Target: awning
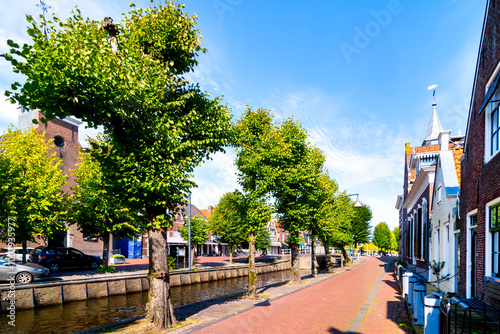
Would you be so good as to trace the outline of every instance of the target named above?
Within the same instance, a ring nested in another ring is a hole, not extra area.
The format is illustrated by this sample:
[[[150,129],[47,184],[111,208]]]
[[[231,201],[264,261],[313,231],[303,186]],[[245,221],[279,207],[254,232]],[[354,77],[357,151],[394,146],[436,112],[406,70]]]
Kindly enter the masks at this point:
[[[496,77],[492,84],[489,88],[486,95],[480,110],[478,114],[482,114],[481,113],[487,105],[491,99],[493,95],[496,90],[499,83],[500,73],[496,75]]]
[[[281,243],[279,242],[273,241],[275,242],[272,242],[270,246],[273,247],[281,247]]]

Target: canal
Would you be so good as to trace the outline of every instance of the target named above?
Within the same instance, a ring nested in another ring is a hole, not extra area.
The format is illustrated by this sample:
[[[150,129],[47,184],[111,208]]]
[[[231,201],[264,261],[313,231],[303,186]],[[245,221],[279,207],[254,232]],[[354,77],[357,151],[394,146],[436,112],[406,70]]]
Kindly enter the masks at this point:
[[[140,316],[145,315],[148,298],[147,291],[142,292],[78,302],[74,302],[34,309],[16,311],[15,326],[8,325],[10,320],[7,313],[0,314],[0,333],[26,334],[31,333],[41,334],[46,333],[72,333]],[[171,288],[172,298],[175,307],[235,293],[247,291],[248,276],[181,286]],[[290,278],[290,270],[259,274],[258,287],[288,281]],[[302,275],[307,275],[310,271],[305,271]]]

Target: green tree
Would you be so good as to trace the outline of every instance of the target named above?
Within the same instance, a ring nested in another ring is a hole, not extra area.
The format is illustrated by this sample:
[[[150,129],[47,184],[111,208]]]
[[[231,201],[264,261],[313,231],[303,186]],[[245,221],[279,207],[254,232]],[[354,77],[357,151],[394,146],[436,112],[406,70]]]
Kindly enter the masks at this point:
[[[200,45],[201,36],[195,28],[196,18],[183,13],[183,5],[167,2],[144,9],[132,8],[121,23],[114,24],[111,18],[98,21],[83,18],[78,10],[63,23],[56,17],[38,23],[28,15],[28,33],[34,41],[31,45],[26,44],[22,47],[9,39],[10,52],[1,56],[12,63],[14,70],[27,76],[25,84],[14,83],[12,92],[5,93],[24,107],[42,110],[47,119],[74,115],[94,127],[102,124],[109,141],[92,143],[92,156],[99,162],[108,191],[119,195],[130,210],[145,210],[150,250],[148,320],[156,327],[162,329],[176,324],[171,301],[167,254],[166,230],[171,224],[178,205],[186,202],[185,195],[195,184],[189,179],[194,168],[212,153],[219,151],[227,144],[231,126],[228,110],[218,98],[212,99],[197,86],[189,83],[183,76],[197,65],[197,53],[206,51]],[[44,27],[48,27],[49,39],[44,34]]]
[[[25,262],[27,241],[35,241],[37,237],[47,238],[56,233],[65,230],[64,221],[67,215],[67,200],[62,188],[66,183],[66,177],[62,172],[62,162],[56,155],[52,141],[46,142],[44,138],[44,133],[39,133],[33,127],[26,131],[14,130],[10,127],[0,140],[0,240],[12,246],[18,243],[22,244],[23,250],[23,262]]]
[[[362,207],[355,210],[353,218],[351,222],[351,229],[353,237],[353,240],[355,244],[355,248],[358,249],[358,243],[366,243],[370,241],[370,222],[372,218],[372,212],[369,206],[363,203]]]
[[[144,225],[144,211],[129,210],[121,201],[120,197],[113,193],[106,191],[110,187],[104,184],[102,171],[98,162],[89,153],[85,153],[82,149],[80,153],[80,161],[73,172],[77,186],[73,188],[73,194],[71,198],[72,206],[68,221],[77,224],[79,230],[92,235],[97,239],[102,240],[104,245],[103,250],[103,262],[105,267],[108,267],[109,253],[109,241],[110,235],[118,237],[131,237],[135,236],[141,232],[140,228]]]
[[[394,234],[396,247],[394,249],[395,251],[399,251],[399,227],[395,227],[392,232]]]
[[[312,210],[309,204],[308,192],[313,188],[316,178],[321,172],[325,158],[323,153],[306,142],[307,133],[294,119],[288,119],[274,126],[272,115],[266,109],[258,109],[254,112],[249,107],[235,126],[235,140],[238,148],[236,164],[240,172],[239,181],[245,191],[254,199],[272,196],[275,201],[275,208],[282,227],[290,233],[287,241],[292,250],[292,283],[298,283],[300,279],[298,256],[299,244],[299,233],[305,229]]]
[[[244,221],[243,212],[243,198],[238,191],[235,191],[224,194],[215,208],[213,209],[212,214],[209,219],[209,226],[210,230],[214,235],[218,236],[220,241],[229,245],[230,249],[230,262],[232,265],[232,255],[237,245],[239,245],[245,241],[245,233],[243,230],[243,219]]]
[[[208,221],[203,217],[198,215],[191,218],[191,263],[193,263],[196,246],[204,244],[208,238],[210,233],[209,228]],[[189,237],[189,230],[188,219],[186,216],[184,224],[178,229],[181,235],[184,240],[188,241]]]
[[[393,237],[393,235],[388,226],[385,222],[382,222],[375,226],[375,228],[373,234],[373,241],[372,239],[373,244],[383,250],[390,250],[392,245],[391,242],[391,234]]]

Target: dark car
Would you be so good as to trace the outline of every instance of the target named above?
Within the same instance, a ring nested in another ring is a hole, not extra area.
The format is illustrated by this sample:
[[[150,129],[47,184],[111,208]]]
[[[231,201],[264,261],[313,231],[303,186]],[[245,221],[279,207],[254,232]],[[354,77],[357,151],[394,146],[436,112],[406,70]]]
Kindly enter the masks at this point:
[[[48,268],[53,272],[57,271],[61,268],[65,268],[76,267],[81,268],[88,267],[92,269],[97,269],[102,264],[102,260],[99,257],[87,255],[76,249],[69,247],[36,247],[31,253],[31,262],[41,265]]]

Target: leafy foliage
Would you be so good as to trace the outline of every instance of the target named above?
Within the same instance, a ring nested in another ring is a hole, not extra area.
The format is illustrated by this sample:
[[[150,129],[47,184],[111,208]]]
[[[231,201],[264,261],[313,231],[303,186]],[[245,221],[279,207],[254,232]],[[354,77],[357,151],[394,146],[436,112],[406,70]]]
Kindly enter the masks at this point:
[[[44,133],[40,133],[32,127],[25,132],[9,127],[7,132],[0,140],[0,240],[5,242],[20,243],[25,247],[27,241],[34,241],[37,236],[48,237],[65,229],[64,221],[67,214],[67,201],[61,188],[66,184],[66,179],[61,170],[62,162],[56,155],[52,141],[46,142],[44,138]]]
[[[372,212],[369,206],[364,203],[361,208],[357,208],[354,212],[354,215],[351,222],[351,227],[353,238],[355,244],[357,249],[357,244],[369,242],[370,238],[370,222],[372,218]]]
[[[64,23],[54,16],[46,22],[37,22],[28,15],[28,32],[34,43],[21,46],[9,40],[10,52],[1,56],[12,64],[14,71],[27,76],[25,84],[14,83],[12,92],[5,92],[11,99],[28,108],[42,110],[48,119],[73,115],[95,127],[101,124],[109,140],[91,143],[91,155],[100,165],[104,183],[110,186],[108,192],[118,195],[132,212],[145,209],[151,245],[150,260],[150,300],[148,304],[148,319],[161,329],[176,324],[168,291],[167,253],[163,238],[178,205],[185,202],[185,195],[195,184],[189,179],[196,165],[227,144],[231,127],[230,114],[219,98],[212,99],[197,86],[189,83],[183,76],[197,65],[197,54],[204,51],[200,44],[201,36],[195,28],[196,18],[183,13],[183,5],[177,5],[173,2],[167,2],[144,9],[132,8],[122,22],[116,24],[118,46],[117,50],[108,41],[109,35],[101,22],[83,18],[78,9]],[[46,39],[42,29],[46,24],[51,37]]]
[[[209,233],[209,229],[208,222],[201,216],[192,216],[191,219],[191,245],[199,245],[203,244],[208,239]],[[189,228],[187,219],[186,217],[184,224],[179,229],[182,238],[187,241],[189,237]]]
[[[392,245],[391,239],[391,235],[393,238],[393,234],[390,230],[388,226],[385,222],[382,222],[375,226],[372,243],[381,249],[386,250],[390,250]]]
[[[98,161],[92,157],[90,153],[86,153],[82,150],[80,153],[80,161],[73,172],[77,186],[73,188],[74,192],[72,198],[72,210],[68,220],[73,223],[76,223],[79,229],[84,233],[90,234],[103,241],[106,245],[103,256],[105,266],[107,265],[107,261],[109,249],[108,244],[110,234],[121,238],[133,237],[140,233],[144,225],[144,211],[129,210],[122,202],[120,196],[110,191],[111,186],[105,183],[100,165]]]
[[[217,236],[221,242],[226,243],[230,246],[231,250],[234,250],[234,247],[244,242],[246,238],[245,232],[243,229],[244,225],[243,222],[244,218],[243,214],[244,200],[240,192],[234,191],[223,195],[214,209],[209,219],[210,230]]]

